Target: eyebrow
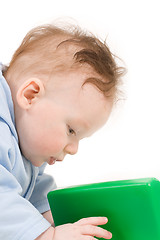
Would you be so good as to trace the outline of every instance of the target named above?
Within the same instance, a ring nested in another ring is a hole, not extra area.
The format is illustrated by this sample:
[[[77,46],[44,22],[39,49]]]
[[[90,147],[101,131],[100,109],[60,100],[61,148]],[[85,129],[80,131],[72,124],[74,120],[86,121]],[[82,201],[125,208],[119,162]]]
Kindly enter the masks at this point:
[[[81,125],[86,129],[90,128],[89,127],[89,124],[84,120],[77,118],[76,117],[75,122],[78,122],[79,125]]]

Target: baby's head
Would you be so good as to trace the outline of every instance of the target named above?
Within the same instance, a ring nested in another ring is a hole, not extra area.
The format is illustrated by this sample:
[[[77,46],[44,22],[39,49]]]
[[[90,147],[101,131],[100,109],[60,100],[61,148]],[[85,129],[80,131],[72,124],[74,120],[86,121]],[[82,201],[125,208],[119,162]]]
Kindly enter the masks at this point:
[[[122,71],[117,65],[112,54],[107,46],[91,34],[87,34],[78,29],[65,30],[50,25],[48,26],[38,27],[27,34],[22,43],[15,53],[9,65],[4,72],[6,78],[11,89],[15,110],[15,118],[21,151],[27,159],[31,161],[36,166],[40,166],[45,162],[52,164],[57,160],[63,160],[66,154],[75,154],[78,149],[78,144],[81,139],[91,135],[105,124],[109,116],[117,94],[117,87]]]

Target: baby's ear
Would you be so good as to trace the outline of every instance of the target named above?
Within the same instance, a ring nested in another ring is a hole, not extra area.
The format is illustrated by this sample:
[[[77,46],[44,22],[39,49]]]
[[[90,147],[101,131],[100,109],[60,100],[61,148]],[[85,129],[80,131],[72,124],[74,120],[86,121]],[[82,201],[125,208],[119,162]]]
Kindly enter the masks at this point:
[[[44,95],[44,86],[42,82],[42,81],[37,78],[31,78],[29,79],[23,83],[22,84],[19,88],[17,92],[16,98],[18,103],[21,108],[25,109],[29,109],[32,105],[36,101],[41,97]]]

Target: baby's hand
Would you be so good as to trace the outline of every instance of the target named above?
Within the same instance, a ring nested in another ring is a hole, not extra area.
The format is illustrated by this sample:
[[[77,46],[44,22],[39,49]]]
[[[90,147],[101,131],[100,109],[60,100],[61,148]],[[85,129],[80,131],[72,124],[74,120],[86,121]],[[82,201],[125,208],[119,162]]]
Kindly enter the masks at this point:
[[[96,239],[94,236],[99,238],[110,239],[112,238],[112,234],[106,230],[99,227],[96,225],[103,225],[107,223],[108,222],[107,218],[103,217],[92,217],[88,218],[85,218],[78,221],[72,224],[66,224],[59,226],[55,228],[53,240],[61,240],[65,239],[70,240],[92,240]]]

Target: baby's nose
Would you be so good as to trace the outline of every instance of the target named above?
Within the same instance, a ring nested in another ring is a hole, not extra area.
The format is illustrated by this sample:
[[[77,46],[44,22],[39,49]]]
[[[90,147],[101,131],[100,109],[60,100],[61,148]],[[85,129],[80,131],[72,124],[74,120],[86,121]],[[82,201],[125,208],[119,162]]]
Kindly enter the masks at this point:
[[[78,150],[78,142],[74,143],[71,143],[67,145],[66,144],[65,151],[66,153],[72,155],[76,154]]]

